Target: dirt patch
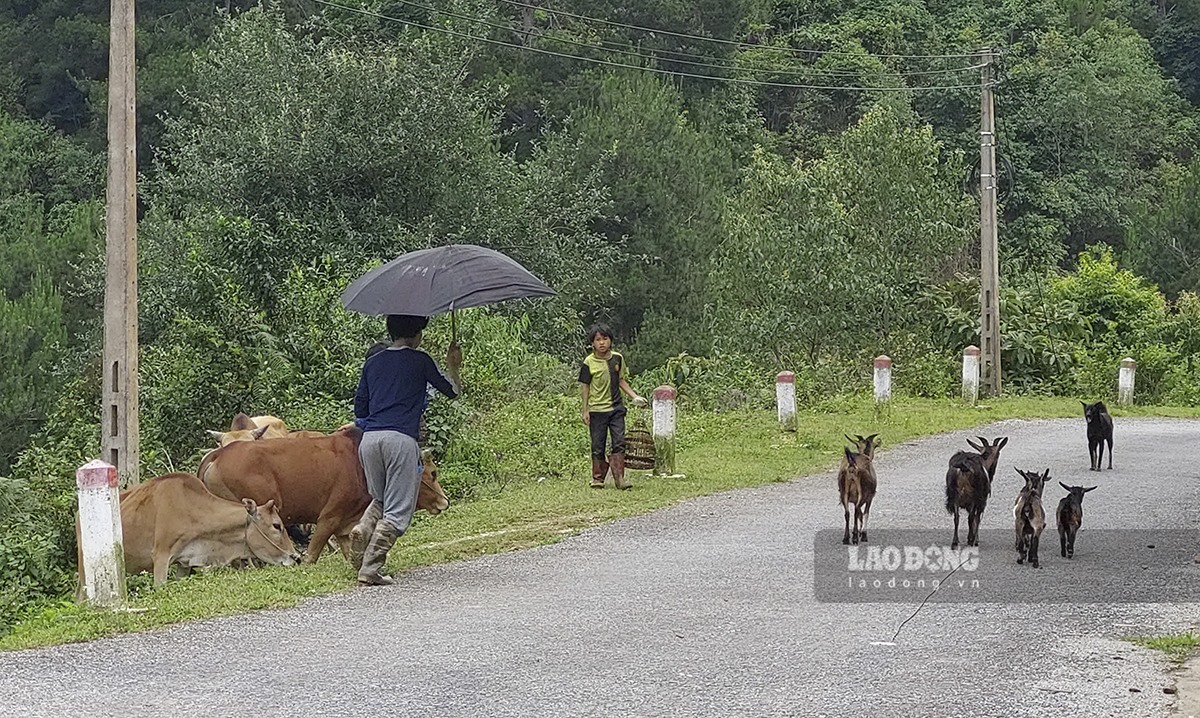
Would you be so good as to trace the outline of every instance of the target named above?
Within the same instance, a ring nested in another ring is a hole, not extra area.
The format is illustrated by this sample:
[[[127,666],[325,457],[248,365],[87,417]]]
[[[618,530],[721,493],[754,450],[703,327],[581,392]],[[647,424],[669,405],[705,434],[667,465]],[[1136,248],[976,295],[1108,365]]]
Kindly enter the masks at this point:
[[[1176,702],[1171,714],[1171,718],[1200,718],[1200,656],[1194,656],[1182,664],[1181,668],[1175,672],[1176,684]]]

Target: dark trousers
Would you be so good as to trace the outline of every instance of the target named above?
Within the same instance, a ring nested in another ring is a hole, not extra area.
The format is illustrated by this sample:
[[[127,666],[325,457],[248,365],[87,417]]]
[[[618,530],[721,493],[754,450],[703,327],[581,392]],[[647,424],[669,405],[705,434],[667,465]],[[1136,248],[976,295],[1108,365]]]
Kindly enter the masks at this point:
[[[627,412],[624,406],[620,406],[609,412],[590,412],[589,430],[591,442],[591,457],[596,460],[604,460],[608,454],[623,453],[625,448],[625,417]],[[611,437],[611,450],[606,453],[605,449],[607,437]]]

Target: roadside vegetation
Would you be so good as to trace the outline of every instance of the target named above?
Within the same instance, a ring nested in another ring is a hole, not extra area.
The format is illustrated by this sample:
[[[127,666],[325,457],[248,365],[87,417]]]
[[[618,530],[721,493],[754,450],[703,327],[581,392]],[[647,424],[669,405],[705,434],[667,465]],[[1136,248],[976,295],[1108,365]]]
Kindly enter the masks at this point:
[[[455,507],[437,520],[421,521],[394,554],[394,567],[415,566],[553,540],[584,527],[705,493],[775,481],[831,467],[843,432],[882,433],[887,442],[1006,417],[1076,416],[1080,400],[1114,400],[1120,359],[1137,359],[1137,412],[1187,412],[1200,403],[1200,89],[1200,16],[1195,3],[1014,0],[1005,3],[866,0],[831,2],[560,0],[528,14],[513,4],[456,0],[316,3],[285,0],[162,0],[139,9],[139,292],[141,477],[195,469],[211,442],[204,430],[226,428],[235,413],[279,415],[291,428],[330,431],[346,422],[365,349],[383,336],[382,321],[344,312],[338,294],[357,275],[405,251],[459,241],[505,251],[558,291],[558,298],[459,312],[468,391],[462,402],[433,402],[428,439]],[[291,602],[351,585],[338,556],[295,571],[218,572],[155,590],[134,579],[134,612],[104,616],[73,605],[75,469],[98,454],[104,241],[103,220],[107,2],[30,0],[0,11],[0,406],[0,642],[9,647],[80,638]],[[576,372],[588,323],[610,322],[642,394],[664,383],[679,388],[681,482],[644,481],[626,497],[585,490],[586,435],[578,423]],[[978,47],[1004,48],[996,92],[1001,166],[1001,342],[1006,398],[972,410],[957,404],[962,349],[978,342]],[[775,431],[773,378],[781,369],[795,372],[801,426],[794,436]],[[881,353],[893,358],[895,407],[877,419],[869,406],[870,360]],[[435,357],[445,355],[450,322],[435,319],[424,344]],[[677,29],[679,36],[645,33],[646,25]],[[668,73],[709,69],[709,80]]]

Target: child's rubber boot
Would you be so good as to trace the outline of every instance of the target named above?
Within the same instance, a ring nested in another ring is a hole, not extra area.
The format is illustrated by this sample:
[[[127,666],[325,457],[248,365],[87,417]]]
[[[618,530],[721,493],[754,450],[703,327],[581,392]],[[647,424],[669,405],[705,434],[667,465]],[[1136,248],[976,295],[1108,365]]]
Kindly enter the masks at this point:
[[[590,484],[592,488],[601,489],[605,487],[606,476],[609,470],[609,464],[602,460],[593,459],[592,464],[592,479]]]
[[[625,460],[624,453],[616,453],[609,456],[609,462],[611,466],[614,480],[614,485],[619,489],[624,490],[632,488],[632,484],[625,478]]]

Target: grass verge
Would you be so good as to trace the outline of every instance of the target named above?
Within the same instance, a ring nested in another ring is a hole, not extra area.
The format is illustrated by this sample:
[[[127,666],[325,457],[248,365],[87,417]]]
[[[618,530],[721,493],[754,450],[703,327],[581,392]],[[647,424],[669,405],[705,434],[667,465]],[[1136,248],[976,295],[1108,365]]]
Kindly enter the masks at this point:
[[[1138,645],[1161,651],[1177,666],[1181,665],[1200,649],[1200,635],[1190,632],[1186,632],[1177,634],[1130,637],[1127,640]]]
[[[833,468],[840,455],[844,433],[881,434],[885,448],[914,438],[1011,418],[1080,417],[1079,401],[1057,398],[1012,398],[971,408],[949,400],[897,399],[886,411],[877,411],[868,399],[849,399],[825,406],[821,411],[799,412],[796,433],[780,433],[774,412],[752,411],[721,414],[681,414],[677,438],[677,467],[687,478],[668,480],[633,471],[634,490],[623,492],[589,489],[587,456],[579,456],[577,474],[567,477],[524,481],[496,487],[471,501],[457,503],[436,519],[419,513],[411,529],[390,553],[388,567],[392,572],[550,543],[610,520],[644,513],[694,497],[781,481]],[[342,556],[327,553],[317,564],[292,568],[270,567],[252,571],[212,570],[155,589],[145,577],[132,577],[128,611],[104,611],[62,600],[26,617],[0,640],[0,650],[13,650],[87,640],[261,609],[290,607],[310,597],[348,590],[356,586],[354,574]],[[1117,415],[1200,416],[1200,410],[1138,408],[1113,411]],[[572,410],[561,421],[577,421]]]

